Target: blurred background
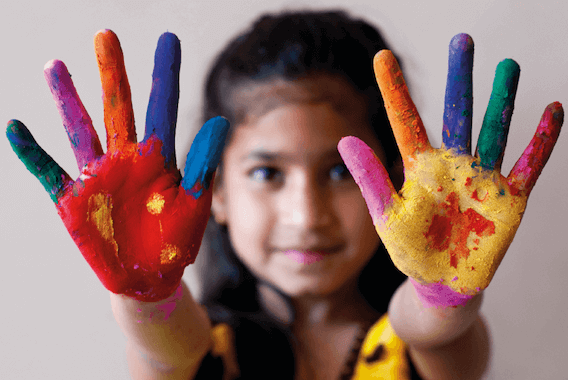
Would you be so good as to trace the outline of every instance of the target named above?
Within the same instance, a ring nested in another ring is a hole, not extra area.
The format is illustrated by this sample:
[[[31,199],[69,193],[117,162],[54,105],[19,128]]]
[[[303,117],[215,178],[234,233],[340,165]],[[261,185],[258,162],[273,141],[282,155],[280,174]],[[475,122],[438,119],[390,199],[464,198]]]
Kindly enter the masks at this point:
[[[229,39],[244,28],[261,13],[291,9],[342,8],[377,25],[404,62],[405,75],[434,147],[440,146],[448,44],[453,34],[468,32],[476,43],[474,71],[474,137],[478,134],[491,89],[495,67],[502,58],[514,58],[521,66],[520,82],[503,169],[505,176],[530,140],[546,105],[556,100],[568,105],[568,29],[566,25],[568,3],[559,1],[453,0],[424,1],[318,0],[303,1],[259,0],[236,1],[222,0],[59,0],[49,1],[21,0],[2,2],[0,93],[0,120],[18,119],[26,124],[42,147],[73,177],[79,176],[75,161],[51,95],[43,77],[43,65],[54,57],[65,62],[81,97],[105,146],[100,83],[92,40],[96,30],[110,28],[120,37],[132,92],[138,135],[143,136],[146,107],[150,90],[154,51],[159,35],[168,30],[180,37],[182,49],[181,90],[177,140],[178,161],[182,168],[191,141],[199,126],[203,82],[209,63]],[[0,379],[129,379],[125,355],[125,339],[112,314],[108,294],[80,254],[64,228],[48,195],[13,153],[6,138],[0,138],[0,252]],[[566,245],[568,204],[568,131],[564,131],[550,160],[534,190],[518,233],[487,292],[482,310],[490,325],[494,352],[487,379],[567,379],[568,367],[568,298],[568,249]],[[200,289],[189,269],[184,276],[197,295]]]

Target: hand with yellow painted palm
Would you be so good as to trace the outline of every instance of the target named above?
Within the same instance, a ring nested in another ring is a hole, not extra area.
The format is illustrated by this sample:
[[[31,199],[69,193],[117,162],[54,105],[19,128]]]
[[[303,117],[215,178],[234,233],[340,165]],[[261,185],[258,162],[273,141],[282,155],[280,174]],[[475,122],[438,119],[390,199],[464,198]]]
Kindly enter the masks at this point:
[[[349,170],[360,187],[379,235],[396,266],[411,279],[426,306],[453,306],[466,303],[472,296],[487,287],[514,237],[524,212],[529,194],[551,153],[563,122],[563,110],[560,103],[552,103],[546,108],[533,139],[507,177],[499,173],[506,143],[520,71],[516,63],[509,59],[500,62],[497,68],[492,92],[481,130],[475,155],[471,152],[473,40],[467,35],[461,34],[454,37],[450,45],[448,77],[446,92],[442,147],[436,150],[430,144],[423,124],[410,96],[398,64],[390,51],[380,51],[374,58],[375,73],[404,163],[405,181],[400,192],[396,192],[385,169],[369,147],[355,137],[346,137],[340,141],[338,148]]]
[[[176,165],[175,154],[175,129],[177,118],[181,54],[179,41],[174,34],[165,33],[160,38],[156,52],[152,87],[147,114],[144,140],[137,143],[130,92],[119,41],[113,32],[106,30],[95,34],[95,48],[103,87],[104,117],[107,134],[107,153],[103,152],[98,136],[72,82],[66,67],[61,61],[49,61],[44,72],[67,131],[81,174],[76,182],[39,146],[25,126],[15,119],[8,123],[7,136],[15,152],[33,174],[38,178],[50,195],[68,231],[89,264],[105,287],[114,293],[123,294],[141,301],[158,301],[171,295],[179,285],[185,267],[195,260],[210,212],[212,182],[215,169],[219,160],[229,123],[223,118],[215,118],[206,123],[196,137],[189,152],[183,180]]]

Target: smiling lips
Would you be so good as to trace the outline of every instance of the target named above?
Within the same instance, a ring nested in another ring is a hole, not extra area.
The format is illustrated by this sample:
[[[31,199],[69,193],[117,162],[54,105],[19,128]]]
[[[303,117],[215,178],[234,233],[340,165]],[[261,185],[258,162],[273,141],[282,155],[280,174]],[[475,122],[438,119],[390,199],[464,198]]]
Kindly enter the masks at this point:
[[[335,252],[339,251],[338,247],[322,250],[319,249],[315,250],[294,250],[296,249],[285,250],[284,253],[287,257],[299,263],[305,264],[309,265],[314,263],[323,259],[328,255]]]

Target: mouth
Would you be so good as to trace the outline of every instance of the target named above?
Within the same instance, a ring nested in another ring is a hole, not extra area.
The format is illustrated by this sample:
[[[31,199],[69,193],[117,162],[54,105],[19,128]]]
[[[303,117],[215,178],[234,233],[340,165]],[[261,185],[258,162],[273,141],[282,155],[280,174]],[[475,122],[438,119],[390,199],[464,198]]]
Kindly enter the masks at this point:
[[[322,260],[329,256],[341,251],[343,248],[342,244],[337,246],[335,246],[324,248],[300,249],[287,249],[282,251],[288,258],[296,262],[303,264],[309,265]]]

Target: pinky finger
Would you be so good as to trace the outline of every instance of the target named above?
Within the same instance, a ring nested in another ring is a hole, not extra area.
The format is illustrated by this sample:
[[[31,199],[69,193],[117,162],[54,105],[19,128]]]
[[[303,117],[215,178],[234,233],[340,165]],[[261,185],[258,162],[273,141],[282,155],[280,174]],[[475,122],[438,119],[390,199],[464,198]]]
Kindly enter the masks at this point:
[[[39,180],[54,202],[57,203],[62,194],[63,188],[72,181],[68,174],[40,147],[24,124],[17,120],[10,120],[8,124],[6,133],[13,150],[31,173]]]
[[[529,195],[551,154],[560,132],[564,117],[564,113],[562,105],[558,102],[554,102],[547,106],[541,120],[534,137],[512,169],[508,177],[508,181],[514,194],[523,193]]]

